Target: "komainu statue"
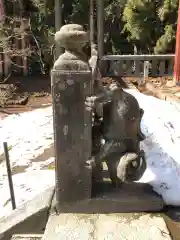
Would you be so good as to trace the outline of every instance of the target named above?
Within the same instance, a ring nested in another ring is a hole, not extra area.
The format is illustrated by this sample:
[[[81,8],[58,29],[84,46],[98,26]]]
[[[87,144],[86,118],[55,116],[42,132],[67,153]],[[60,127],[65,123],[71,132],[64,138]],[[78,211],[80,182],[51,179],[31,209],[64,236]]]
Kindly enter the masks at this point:
[[[103,87],[99,93],[95,96],[87,97],[86,104],[91,107],[97,119],[103,117],[99,128],[101,137],[105,142],[99,147],[99,151],[95,153],[91,162],[94,167],[95,179],[101,175],[102,167],[102,162],[106,162],[108,168],[109,176],[114,186],[118,187],[124,182],[138,181],[144,173],[146,169],[146,163],[144,151],[140,149],[140,141],[144,140],[145,138],[140,128],[140,124],[144,111],[140,107],[135,97],[124,91],[120,85],[115,81]]]

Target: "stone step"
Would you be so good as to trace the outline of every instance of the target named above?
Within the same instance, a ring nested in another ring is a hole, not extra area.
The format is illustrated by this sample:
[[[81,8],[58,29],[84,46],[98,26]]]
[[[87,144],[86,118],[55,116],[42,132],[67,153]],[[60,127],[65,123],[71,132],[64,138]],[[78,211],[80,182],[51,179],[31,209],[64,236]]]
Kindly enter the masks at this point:
[[[0,219],[0,239],[3,240],[9,240],[13,234],[22,233],[37,233],[41,232],[41,230],[45,228],[48,218],[49,211],[54,193],[54,188],[53,186],[46,189],[41,193],[17,208],[8,215]]]
[[[88,239],[89,240],[101,240],[105,239],[112,240],[150,240],[154,239],[163,240],[171,240],[169,232],[163,219],[159,214],[128,213],[108,214],[81,214],[69,213],[67,214],[63,213],[58,216],[56,215],[51,215],[50,217],[42,240],[57,240],[61,239],[82,240]]]
[[[43,236],[43,234],[15,234],[17,235],[13,235],[11,239],[12,240],[41,240]]]
[[[164,205],[161,197],[156,194],[148,184],[136,183],[124,185],[119,189],[114,189],[111,184],[103,182],[103,183],[96,184],[96,188],[91,199],[69,204],[61,204],[60,206],[61,214],[58,216],[52,213],[49,217],[45,232],[42,240],[57,240],[61,239],[82,240],[86,239],[91,240],[101,240],[106,239],[113,240],[126,239],[130,240],[159,239],[157,240],[166,239],[171,239],[164,220],[157,214],[147,214],[141,212],[156,212],[162,210]]]

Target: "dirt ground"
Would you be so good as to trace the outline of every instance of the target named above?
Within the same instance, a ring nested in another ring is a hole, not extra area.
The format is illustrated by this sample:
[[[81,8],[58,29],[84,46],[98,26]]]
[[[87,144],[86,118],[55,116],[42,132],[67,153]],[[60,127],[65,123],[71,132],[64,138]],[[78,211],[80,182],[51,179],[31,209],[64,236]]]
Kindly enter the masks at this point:
[[[10,114],[16,114],[29,111],[40,108],[46,107],[52,103],[51,94],[51,84],[49,76],[41,77],[14,77],[8,80],[7,84],[13,84],[18,86],[18,93],[28,93],[28,102],[24,105],[7,105],[2,108],[0,106],[0,119],[1,119]],[[161,95],[172,96],[180,100],[180,86],[168,86],[170,79],[166,78],[148,78],[147,81],[148,85],[140,85],[138,86],[137,82],[137,78],[129,78],[128,77],[128,82],[134,83],[132,84],[141,92],[147,95],[155,96],[161,99]],[[107,84],[112,79],[108,77],[109,78],[103,78],[103,84]],[[127,79],[124,79],[126,83]],[[123,87],[127,87],[124,84]],[[149,86],[148,84],[152,84]],[[156,93],[158,90],[158,94]]]
[[[146,79],[145,83],[138,85],[137,83],[137,79],[130,79],[138,89],[141,92],[147,95],[155,96],[156,97],[164,100],[168,100],[172,99],[176,100],[180,100],[180,84],[173,84],[172,78],[164,77],[150,78],[150,77]]]
[[[17,114],[23,112],[25,112],[40,108],[46,107],[52,103],[51,92],[51,86],[50,77],[46,76],[46,77],[39,76],[41,77],[15,77],[10,79],[5,83],[11,85],[12,84],[16,86],[18,86],[17,94],[26,93],[29,95],[27,103],[24,105],[14,105],[16,104],[11,105],[7,105],[3,107],[0,107],[0,119],[2,119],[8,115],[11,114]],[[103,80],[103,84],[106,85],[110,80],[111,82],[111,78],[104,78]],[[125,87],[125,85],[122,86]]]
[[[51,88],[50,77],[25,77],[27,78],[21,77],[15,77],[17,78],[12,78],[5,84],[14,84],[18,86],[18,92],[21,93],[28,93],[29,97],[27,103],[24,105],[8,105],[3,107],[0,107],[0,119],[4,118],[6,115],[13,114],[30,111],[36,109],[45,107],[49,105],[51,105],[52,101],[51,100]]]

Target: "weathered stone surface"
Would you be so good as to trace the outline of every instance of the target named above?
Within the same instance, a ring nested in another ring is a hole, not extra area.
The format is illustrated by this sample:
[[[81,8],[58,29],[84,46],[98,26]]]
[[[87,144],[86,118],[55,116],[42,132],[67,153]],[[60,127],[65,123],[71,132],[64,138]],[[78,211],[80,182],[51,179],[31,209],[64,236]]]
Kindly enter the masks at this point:
[[[83,73],[61,73],[53,72],[52,77],[53,112],[54,118],[55,146],[56,170],[56,185],[57,201],[75,201],[81,199],[90,198],[91,194],[91,168],[86,163],[91,153],[91,119],[88,110],[86,110],[84,105],[85,91],[85,87],[88,88],[91,77],[91,72]]]
[[[154,192],[150,186],[146,184],[136,183],[124,185],[119,189],[112,188],[110,184],[99,184],[98,187],[96,183],[96,191],[93,191],[92,198],[87,200],[79,201],[72,203],[64,203],[60,204],[60,208],[59,209],[61,213],[120,213],[143,212],[155,212],[163,210],[164,204],[162,198]],[[52,205],[55,206],[55,202],[53,200]]]
[[[61,239],[82,240],[106,240],[104,239],[113,240],[139,240],[143,239],[150,240],[154,239],[163,240],[170,240],[171,238],[167,229],[166,225],[164,221],[161,217],[157,215],[144,214],[138,214],[133,214],[61,214],[58,216],[50,216],[45,233],[43,240],[57,240]]]
[[[87,59],[82,50],[83,44],[88,41],[88,34],[84,31],[82,26],[75,24],[69,24],[63,26],[55,35],[55,39],[59,44],[65,48],[65,53],[61,55],[55,63],[51,74],[53,109],[54,128],[55,138],[56,179],[56,192],[57,202],[70,202],[83,199],[87,199],[91,197],[91,167],[87,164],[87,160],[91,157],[91,120],[92,122],[91,110],[85,107],[85,98],[91,94],[91,82],[92,76]]]
[[[101,131],[99,131],[101,135],[104,140],[104,144],[102,144],[98,151],[93,158],[96,165],[106,162],[108,167],[109,176],[111,180],[113,185],[120,188],[122,183],[129,182],[137,181],[141,178],[144,173],[146,169],[146,161],[144,151],[140,147],[140,142],[145,139],[145,137],[140,128],[140,124],[144,111],[140,107],[136,98],[131,95],[123,90],[121,85],[117,80],[113,80],[108,82],[108,84],[101,89],[102,91],[95,95],[87,99],[87,105],[92,106],[99,119],[102,115],[98,114],[100,106],[98,105],[103,106],[103,115],[101,125]]]
[[[15,210],[9,215],[5,217],[0,219],[0,239],[2,240],[6,240],[10,239],[12,234],[21,233],[41,233],[46,225],[46,221],[47,223],[49,209],[51,205],[52,200],[54,193],[54,187],[49,187],[51,188],[47,189],[42,193]]]
[[[59,58],[55,61],[53,69],[56,70],[61,70],[69,72],[70,71],[89,71],[89,65],[87,61],[88,60],[86,55],[85,54],[82,50],[83,44],[87,43],[89,39],[88,38],[88,33],[84,31],[83,26],[76,24],[68,24],[63,26],[62,26],[60,30],[55,34],[55,41],[61,46],[65,48],[65,53],[59,56]]]

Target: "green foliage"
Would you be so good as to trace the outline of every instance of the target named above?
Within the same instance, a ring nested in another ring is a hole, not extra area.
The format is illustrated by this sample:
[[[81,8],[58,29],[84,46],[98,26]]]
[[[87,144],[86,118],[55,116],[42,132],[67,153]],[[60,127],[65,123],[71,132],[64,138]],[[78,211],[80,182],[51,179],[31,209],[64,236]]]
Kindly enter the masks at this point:
[[[54,15],[54,1],[48,0],[50,1],[40,0],[32,0],[34,5],[34,6],[38,8],[38,11],[31,14],[31,29],[34,37],[34,41],[36,41],[37,53],[33,55],[31,60],[32,64],[31,63],[34,72],[36,67],[37,68],[37,72],[49,72],[49,68],[52,66],[53,58],[52,54],[51,53],[51,46],[53,45],[54,41],[55,26]],[[40,60],[41,57],[41,62]]]
[[[164,29],[164,34],[157,40],[156,45],[154,49],[154,52],[157,54],[164,53],[168,53],[168,52],[172,53],[174,49],[175,41],[175,32],[173,28],[173,25],[166,25]]]
[[[132,50],[132,44],[128,42],[127,35],[123,30],[124,26],[124,22],[122,21],[123,11],[124,8],[126,4],[127,0],[112,0],[114,1],[109,1],[106,3],[105,14],[105,38],[106,48],[105,48],[107,53],[121,54],[125,54],[131,52]]]
[[[164,0],[161,5],[158,9],[157,14],[158,12],[158,16],[161,22],[161,27],[162,25],[163,29],[161,32],[161,36],[157,39],[156,44],[156,45],[154,48],[154,52],[157,53],[166,53],[170,52],[170,53],[174,52],[175,46],[176,30],[177,24],[177,20],[178,0]]]
[[[89,10],[88,1],[86,0],[73,0],[72,3],[72,12],[70,18],[70,22],[78,23],[79,24],[86,25],[88,24],[89,16]]]
[[[177,15],[178,4],[178,0],[151,1],[149,0],[129,0],[126,5],[124,9],[123,16],[123,21],[125,22],[124,29],[128,34],[128,41],[133,42],[136,44],[140,53],[165,53],[170,51],[173,52],[174,50]]]
[[[178,6],[178,2],[180,1],[176,0],[164,0],[161,5],[158,10],[158,14],[160,19],[162,22],[166,20],[168,20],[172,22],[176,21],[177,14],[174,14],[177,12]]]
[[[145,53],[164,53],[174,52],[175,46],[175,39],[177,19],[178,0],[104,0],[105,8],[105,18],[104,22],[105,32],[104,38],[105,42],[105,53],[129,54],[133,54],[133,50],[135,45],[138,54]],[[36,39],[36,50],[31,57],[31,68],[34,73],[36,66],[42,73],[42,67],[47,72],[52,65],[53,59],[51,52],[51,47],[54,43],[55,24],[54,17],[54,0],[21,0],[25,11],[30,19],[31,29],[33,36],[31,44],[35,44]],[[69,23],[77,23],[89,28],[89,1],[85,0],[67,0],[63,2],[63,20],[64,24]],[[9,15],[12,15],[12,4],[9,2],[13,0],[6,1],[6,4]],[[0,31],[2,40],[6,34],[1,27]],[[8,29],[9,22],[8,22],[4,29]]]
[[[124,29],[128,34],[128,40],[133,42],[138,46],[138,50],[145,53],[147,52],[151,52],[153,46],[156,39],[154,38],[155,34],[156,28],[159,24],[159,22],[156,15],[156,2],[154,1],[142,0],[129,0],[126,5],[124,9],[123,16],[123,21],[125,22]]]

